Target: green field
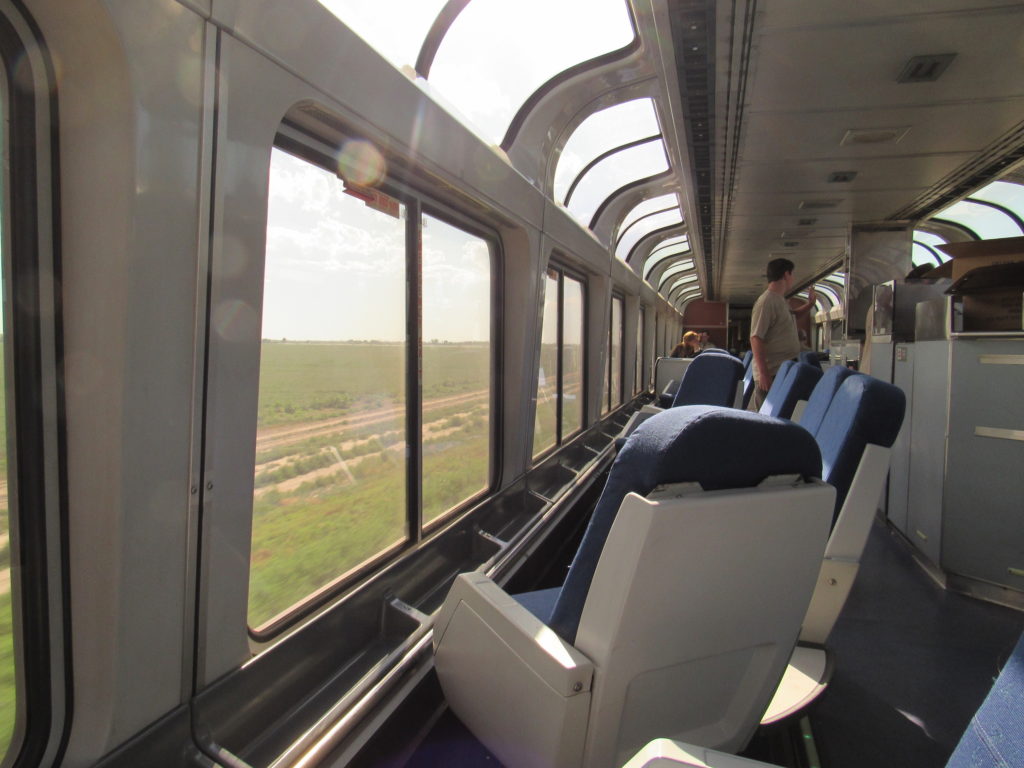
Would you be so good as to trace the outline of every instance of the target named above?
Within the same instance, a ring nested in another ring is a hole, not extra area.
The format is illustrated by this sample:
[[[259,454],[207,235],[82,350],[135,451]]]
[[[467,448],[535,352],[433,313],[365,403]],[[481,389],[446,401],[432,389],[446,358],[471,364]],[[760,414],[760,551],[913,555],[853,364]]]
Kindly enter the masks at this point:
[[[257,628],[338,577],[407,537],[404,396],[405,348],[399,344],[264,342],[262,351],[249,604],[249,623]],[[429,344],[423,346],[423,518],[426,523],[484,489],[488,480],[490,352],[487,344]]]

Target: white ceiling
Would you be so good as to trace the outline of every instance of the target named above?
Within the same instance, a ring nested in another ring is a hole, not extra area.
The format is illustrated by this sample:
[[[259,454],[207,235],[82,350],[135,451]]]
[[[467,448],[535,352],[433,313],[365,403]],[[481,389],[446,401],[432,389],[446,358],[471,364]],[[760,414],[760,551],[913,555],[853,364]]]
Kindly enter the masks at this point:
[[[776,255],[785,255],[797,263],[797,280],[811,277],[841,258],[850,224],[888,219],[970,162],[1006,134],[1024,125],[1024,3],[1005,4],[964,0],[744,0],[734,3],[719,2],[716,35],[716,152],[715,227],[716,298],[739,303],[752,301],[763,287],[765,263]],[[937,82],[900,84],[896,79],[912,55],[956,53],[956,58]],[[847,129],[908,128],[900,142],[840,146]],[[801,202],[839,200],[837,207],[827,210],[801,210]],[[828,183],[829,173],[854,170],[858,175],[851,183]],[[799,226],[800,218],[816,218],[812,226]]]

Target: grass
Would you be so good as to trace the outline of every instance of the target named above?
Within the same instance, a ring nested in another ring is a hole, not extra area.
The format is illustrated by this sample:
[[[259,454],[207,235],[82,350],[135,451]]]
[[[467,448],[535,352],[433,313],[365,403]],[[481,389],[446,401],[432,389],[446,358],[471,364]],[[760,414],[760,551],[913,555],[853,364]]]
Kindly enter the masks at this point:
[[[261,368],[259,425],[262,430],[271,426],[339,420],[321,434],[259,451],[255,484],[259,492],[254,500],[249,602],[249,624],[257,627],[407,536],[405,451],[386,448],[404,440],[404,416],[363,424],[348,424],[368,412],[403,404],[404,348],[397,344],[263,342]],[[429,401],[488,390],[491,352],[486,344],[429,344],[423,346],[422,375],[426,431],[423,446],[423,520],[430,521],[487,487],[489,466],[489,402],[473,398],[431,407]]]

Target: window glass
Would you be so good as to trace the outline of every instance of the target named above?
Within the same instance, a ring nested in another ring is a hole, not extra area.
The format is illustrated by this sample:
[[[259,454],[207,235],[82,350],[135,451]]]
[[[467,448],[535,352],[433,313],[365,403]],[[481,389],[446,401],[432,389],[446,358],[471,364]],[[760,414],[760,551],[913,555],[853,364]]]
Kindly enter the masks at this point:
[[[660,131],[653,101],[650,97],[621,103],[591,114],[575,129],[563,148],[559,156],[554,179],[554,199],[564,204],[570,186],[584,168],[604,153],[643,138],[659,135]]]
[[[1021,236],[1021,228],[1008,216],[1003,212],[990,206],[972,202],[968,200],[962,200],[940,211],[934,218],[952,221],[966,227],[975,233],[981,239],[989,239]]]
[[[618,236],[620,237],[636,222],[640,219],[655,213],[670,209],[678,209],[679,205],[675,194],[668,194],[643,201],[631,209],[618,228]]]
[[[841,303],[839,294],[834,286],[829,286],[822,283],[817,283],[815,286],[817,293],[824,294],[831,301],[833,306],[839,306]]]
[[[582,282],[565,275],[563,287],[564,302],[563,315],[562,382],[563,396],[561,432],[563,439],[582,428],[584,415],[583,401],[584,329],[584,290]]]
[[[414,67],[421,47],[428,32],[447,0],[417,0],[413,3],[406,0],[319,0],[323,5],[399,69],[403,66]],[[394,19],[401,19],[401,23],[396,24]]]
[[[430,216],[422,217],[422,276],[423,519],[426,523],[489,486],[491,331],[491,251],[486,241]]]
[[[612,410],[622,404],[623,400],[622,385],[622,358],[623,336],[623,299],[614,295],[611,302],[609,345],[608,353],[607,409]]]
[[[589,227],[591,221],[603,202],[615,192],[630,183],[653,176],[668,169],[668,162],[662,140],[658,139],[621,150],[603,159],[588,170],[574,190],[567,203],[569,213],[584,227]]]
[[[649,255],[644,262],[643,269],[643,280],[650,280],[650,273],[654,271],[658,266],[670,261],[690,252],[690,248],[689,243],[683,243],[664,249],[658,249]],[[685,259],[679,263],[687,264],[687,269],[693,266],[693,259]]]
[[[560,273],[554,270],[548,270],[544,282],[544,304],[538,377],[533,446],[533,454],[536,455],[556,444],[558,423],[557,401],[558,395],[558,333]]]
[[[912,262],[915,267],[925,265],[937,265],[943,262],[938,258],[935,252],[918,242],[914,242],[912,246]]]
[[[946,239],[938,235],[922,230],[914,230],[913,235],[913,239],[933,247],[940,245],[946,244]],[[943,258],[947,261],[949,257],[943,254]]]
[[[621,238],[616,246],[616,255],[620,260],[625,260],[635,245],[652,232],[672,226],[681,225],[683,221],[681,213],[678,208],[660,212],[645,217],[637,221],[627,230],[623,232]]]
[[[1024,218],[1024,185],[1005,181],[995,181],[970,196],[971,199],[976,199],[998,204],[1012,211],[1019,217]]]
[[[660,283],[663,287],[670,278],[688,271],[692,270],[692,260],[685,260],[672,265],[665,270],[661,276]],[[697,275],[692,275],[693,280],[697,280]],[[692,282],[691,279],[686,282]]]
[[[456,18],[441,44],[429,74],[429,81],[447,101],[468,118],[483,139],[492,144],[501,144],[510,123],[522,104],[550,78],[577,64],[628,45],[635,35],[625,0],[560,0],[554,4],[546,0],[518,0],[514,4],[501,0],[472,0]],[[567,35],[566,30],[581,29],[582,22],[587,34]]]
[[[345,192],[345,184],[329,172],[275,149],[271,161],[263,311],[248,621],[255,628],[406,537],[405,339],[406,335],[405,210],[399,205],[396,217],[373,209]]]

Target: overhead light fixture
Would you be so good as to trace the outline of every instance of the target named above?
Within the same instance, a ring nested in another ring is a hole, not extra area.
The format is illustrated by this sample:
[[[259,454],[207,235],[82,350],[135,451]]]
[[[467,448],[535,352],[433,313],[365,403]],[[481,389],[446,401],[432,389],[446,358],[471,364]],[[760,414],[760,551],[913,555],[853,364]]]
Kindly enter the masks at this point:
[[[898,143],[910,131],[910,125],[901,127],[891,127],[848,129],[840,142],[840,146],[872,144]]]
[[[819,210],[836,208],[843,202],[842,199],[824,199],[820,200],[805,200],[800,202],[797,209],[806,210]]]
[[[898,83],[910,83],[933,82],[941,76],[956,57],[956,52],[943,54],[923,55],[912,57],[906,64],[897,78]]]

